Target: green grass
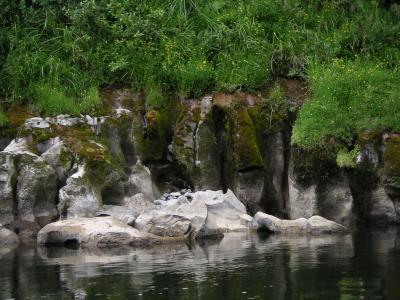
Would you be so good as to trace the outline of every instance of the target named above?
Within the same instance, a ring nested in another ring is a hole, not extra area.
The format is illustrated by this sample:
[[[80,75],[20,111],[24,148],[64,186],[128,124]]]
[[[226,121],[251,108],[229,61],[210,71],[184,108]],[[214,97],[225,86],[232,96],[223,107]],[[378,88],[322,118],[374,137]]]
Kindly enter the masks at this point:
[[[388,68],[381,63],[362,60],[350,61],[336,60],[329,64],[315,64],[309,71],[311,88],[313,95],[312,100],[304,104],[301,109],[293,130],[292,143],[307,148],[313,148],[325,143],[329,140],[345,147],[351,147],[354,139],[360,133],[379,128],[385,128],[400,132],[400,83],[400,72]]]
[[[307,78],[310,61],[329,62],[336,58],[353,60],[357,57],[372,57],[382,62],[390,68],[395,66],[400,58],[400,27],[398,6],[383,7],[378,1],[352,0],[314,1],[292,0],[220,0],[216,1],[182,0],[161,1],[157,0],[140,1],[136,0],[66,1],[49,1],[19,2],[2,0],[0,16],[0,93],[12,102],[36,104],[38,100],[35,88],[38,83],[46,83],[79,103],[92,87],[122,83],[138,90],[145,90],[149,87],[158,87],[164,92],[177,92],[189,97],[198,96],[210,91],[253,91],[265,86],[270,78],[276,75],[293,76]],[[86,104],[81,104],[82,109],[86,109]]]
[[[83,94],[81,98],[77,101],[72,97],[67,95],[59,90],[48,85],[44,84],[45,85],[37,85],[35,88],[35,95],[36,101],[35,103],[38,110],[46,115],[69,114],[73,115],[77,115],[81,113],[89,113],[101,106],[101,100],[99,96],[98,89],[93,87]]]

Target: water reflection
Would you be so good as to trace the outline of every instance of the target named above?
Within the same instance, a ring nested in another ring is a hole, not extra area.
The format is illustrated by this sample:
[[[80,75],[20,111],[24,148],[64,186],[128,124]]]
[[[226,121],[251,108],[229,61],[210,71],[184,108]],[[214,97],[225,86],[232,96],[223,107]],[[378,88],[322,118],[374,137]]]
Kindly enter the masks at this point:
[[[343,236],[307,237],[260,236],[252,234],[229,234],[219,243],[205,243],[194,245],[179,244],[165,245],[144,249],[119,248],[114,249],[20,248],[6,253],[0,252],[1,273],[0,278],[1,289],[0,294],[1,299],[159,299],[361,299],[400,299],[400,241],[397,229]]]

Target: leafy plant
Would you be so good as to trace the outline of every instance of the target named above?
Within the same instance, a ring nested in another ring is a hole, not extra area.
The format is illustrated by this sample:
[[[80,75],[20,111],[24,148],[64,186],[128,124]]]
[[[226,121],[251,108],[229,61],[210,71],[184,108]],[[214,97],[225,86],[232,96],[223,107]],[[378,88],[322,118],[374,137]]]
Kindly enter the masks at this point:
[[[359,147],[355,147],[355,148],[349,151],[346,149],[341,149],[337,154],[336,162],[339,167],[342,168],[353,168],[356,166],[357,158],[360,153],[360,149]]]

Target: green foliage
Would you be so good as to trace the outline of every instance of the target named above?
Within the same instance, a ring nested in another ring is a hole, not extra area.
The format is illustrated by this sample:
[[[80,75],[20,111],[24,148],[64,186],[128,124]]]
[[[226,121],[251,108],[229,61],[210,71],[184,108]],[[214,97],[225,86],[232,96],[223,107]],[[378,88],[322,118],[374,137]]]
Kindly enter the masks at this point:
[[[379,127],[400,131],[400,95],[398,87],[400,83],[400,77],[398,72],[387,68],[383,64],[362,60],[350,61],[336,60],[329,64],[315,64],[310,70],[311,87],[313,94],[313,99],[303,105],[293,130],[292,143],[307,148],[313,148],[325,142],[330,138],[342,145],[351,145],[353,139],[358,132],[372,130]]]
[[[41,112],[47,115],[55,115],[65,113],[73,115],[76,115],[82,112],[90,112],[97,108],[101,105],[101,100],[97,88],[91,87],[82,97],[78,104],[72,97],[68,96],[64,93],[59,90],[48,85],[36,85],[35,90],[36,106]]]
[[[5,126],[8,122],[8,120],[6,116],[3,112],[0,111],[0,127]]]
[[[93,88],[120,83],[145,91],[158,86],[162,92],[178,92],[188,97],[197,96],[210,91],[252,91],[264,87],[273,75],[295,76],[307,78],[309,63],[317,61],[325,63],[337,58],[351,60],[360,57],[379,60],[389,68],[395,68],[400,58],[400,24],[397,10],[390,6],[384,7],[375,0],[335,0],[331,1],[275,0],[222,0],[216,1],[182,0],[165,1],[155,0],[141,1],[137,0],[59,1],[50,0],[32,1],[12,1],[0,0],[0,94],[10,102],[20,104],[33,104],[39,107],[46,106],[38,97],[37,86],[45,83],[60,94],[73,99],[77,108],[81,110],[90,110],[98,104]]]
[[[337,165],[341,168],[354,168],[356,165],[356,160],[360,152],[359,146],[349,151],[346,149],[340,149],[337,155],[336,160]]]
[[[287,118],[288,105],[287,101],[282,93],[279,85],[276,85],[273,89],[270,94],[268,98],[263,98],[260,103],[260,111],[262,120],[268,124],[268,130],[272,130],[274,126],[279,126],[281,121]]]

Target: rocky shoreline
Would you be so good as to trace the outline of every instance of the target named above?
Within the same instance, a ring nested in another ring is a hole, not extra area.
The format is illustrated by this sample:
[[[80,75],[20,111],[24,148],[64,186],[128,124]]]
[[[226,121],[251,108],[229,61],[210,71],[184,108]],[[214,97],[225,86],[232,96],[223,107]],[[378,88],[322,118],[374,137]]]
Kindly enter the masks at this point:
[[[91,246],[158,244],[172,241],[222,237],[224,232],[260,230],[284,234],[320,234],[342,232],[360,222],[399,223],[400,175],[398,134],[383,131],[360,135],[357,142],[361,150],[354,169],[340,169],[333,158],[323,151],[315,153],[290,145],[291,125],[295,117],[293,113],[302,103],[303,87],[299,83],[283,81],[282,85],[289,108],[286,115],[278,116],[268,124],[262,121],[262,96],[239,93],[228,95],[212,95],[197,99],[182,99],[168,112],[148,107],[143,97],[128,90],[114,90],[103,93],[106,110],[103,116],[69,116],[21,118],[21,123],[1,135],[0,170],[0,220],[3,239],[13,241],[16,235],[21,242],[37,241],[41,244],[62,244],[71,242]]]

